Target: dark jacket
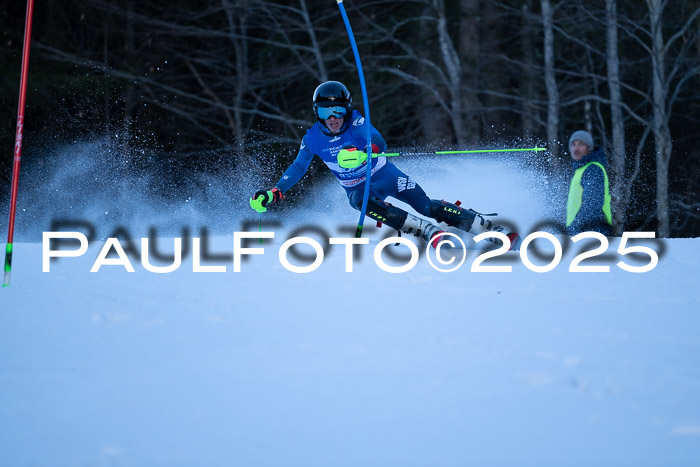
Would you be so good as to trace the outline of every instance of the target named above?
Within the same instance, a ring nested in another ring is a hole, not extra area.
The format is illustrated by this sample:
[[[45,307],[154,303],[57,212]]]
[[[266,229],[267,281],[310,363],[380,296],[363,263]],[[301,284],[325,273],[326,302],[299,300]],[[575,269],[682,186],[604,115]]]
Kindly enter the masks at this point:
[[[583,188],[582,205],[572,224],[567,229],[569,235],[573,235],[587,231],[595,231],[607,235],[611,235],[611,227],[607,222],[603,209],[605,194],[605,178],[602,170],[597,165],[591,165],[584,171],[581,181]],[[572,178],[575,171],[580,168],[591,162],[598,162],[607,168],[607,161],[606,156],[602,149],[596,147],[592,152],[585,156],[579,161],[573,161],[573,165],[571,175]]]

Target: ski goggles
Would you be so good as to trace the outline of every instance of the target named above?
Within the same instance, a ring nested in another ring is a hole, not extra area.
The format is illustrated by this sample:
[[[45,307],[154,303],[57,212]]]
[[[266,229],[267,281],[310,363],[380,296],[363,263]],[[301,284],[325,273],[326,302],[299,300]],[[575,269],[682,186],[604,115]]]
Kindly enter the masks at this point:
[[[317,110],[318,117],[323,120],[326,120],[333,116],[337,118],[341,118],[345,116],[347,112],[347,108],[340,106],[334,106],[332,107],[318,107]]]

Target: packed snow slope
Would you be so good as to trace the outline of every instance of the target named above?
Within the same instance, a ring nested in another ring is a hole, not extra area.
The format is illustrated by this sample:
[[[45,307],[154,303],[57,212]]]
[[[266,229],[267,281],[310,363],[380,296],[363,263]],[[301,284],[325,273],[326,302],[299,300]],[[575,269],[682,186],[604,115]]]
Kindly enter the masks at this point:
[[[396,274],[383,271],[372,257],[379,240],[392,233],[387,229],[366,228],[370,244],[358,246],[352,272],[346,272],[345,246],[331,245],[318,269],[305,275],[288,271],[277,254],[289,237],[350,237],[358,214],[347,206],[342,189],[329,183],[312,191],[304,208],[269,210],[262,230],[275,233],[275,239],[245,245],[265,252],[242,260],[240,272],[233,272],[233,231],[258,231],[257,217],[246,210],[247,199],[231,203],[231,212],[221,213],[216,235],[208,239],[202,265],[225,267],[226,272],[193,272],[192,238],[182,239],[189,248],[176,272],[159,274],[147,271],[138,255],[144,224],[119,220],[134,237],[126,249],[134,273],[119,265],[102,265],[96,273],[90,271],[114,225],[80,212],[74,215],[97,225],[96,236],[83,256],[50,261],[50,272],[43,272],[42,243],[16,237],[11,287],[0,289],[0,466],[138,465],[305,466],[691,466],[700,464],[700,239],[635,241],[659,254],[658,266],[646,273],[630,273],[616,265],[620,261],[641,267],[650,256],[619,254],[620,238],[611,238],[606,254],[580,263],[609,267],[609,272],[568,272],[575,255],[598,244],[573,244],[560,234],[555,238],[567,246],[559,265],[545,274],[531,271],[515,251],[482,263],[486,266],[511,266],[512,272],[471,272],[481,245],[467,243],[465,264],[455,272],[441,273],[431,267],[424,253],[410,271]],[[536,174],[513,162],[469,159],[438,166],[431,161],[409,161],[399,164],[434,197],[460,201],[484,212],[496,211],[525,233],[560,212],[559,200]],[[529,248],[528,258],[537,265],[547,264],[555,253],[551,243],[541,238]],[[152,223],[178,220],[200,238],[202,222],[171,211],[149,217]],[[383,260],[394,265],[406,264],[408,247],[390,245],[384,251]],[[93,212],[112,211],[110,198],[94,194]],[[173,234],[157,239],[158,252],[173,253]],[[133,204],[134,219],[157,208]],[[312,261],[289,254],[290,263],[307,266]],[[301,245],[296,253],[312,255],[312,248]],[[228,234],[219,224],[230,223]]]

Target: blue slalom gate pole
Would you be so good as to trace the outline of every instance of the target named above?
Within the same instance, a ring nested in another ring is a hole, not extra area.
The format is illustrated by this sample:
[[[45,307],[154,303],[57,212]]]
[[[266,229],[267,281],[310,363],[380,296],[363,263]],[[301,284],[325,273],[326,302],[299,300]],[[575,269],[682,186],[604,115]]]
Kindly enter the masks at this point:
[[[365,83],[362,65],[360,59],[359,53],[346,11],[343,4],[343,0],[336,0],[340,10],[349,38],[353,52],[358,72],[365,111],[365,116],[367,135],[367,150],[371,155],[371,127],[369,103]],[[356,238],[361,237],[362,233],[365,215],[369,198],[371,171],[372,165],[371,160],[367,162],[366,171],[366,176],[363,200],[360,217],[356,231]]]

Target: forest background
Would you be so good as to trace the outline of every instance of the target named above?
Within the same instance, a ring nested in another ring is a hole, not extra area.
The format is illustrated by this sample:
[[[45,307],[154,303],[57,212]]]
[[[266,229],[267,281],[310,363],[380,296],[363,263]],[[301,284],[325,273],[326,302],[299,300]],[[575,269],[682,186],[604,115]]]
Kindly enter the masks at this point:
[[[393,148],[446,149],[546,145],[548,152],[530,156],[529,162],[551,176],[565,174],[571,163],[566,147],[570,133],[581,128],[590,131],[609,157],[616,231],[656,230],[659,236],[700,236],[700,0],[520,0],[459,0],[347,1],[346,5],[362,57],[370,100],[372,121]],[[305,129],[314,123],[310,97],[318,84],[329,79],[344,81],[354,93],[356,108],[363,110],[355,63],[336,3],[329,0],[109,1],[36,1],[29,71],[23,169],[45,165],[49,146],[106,137],[119,152],[124,170],[159,170],[171,195],[187,191],[188,173],[266,171],[277,176],[294,158]],[[0,187],[0,206],[8,203],[26,1],[14,0],[0,4]],[[311,186],[325,174],[316,160],[301,189]],[[504,189],[494,173],[493,189]]]

